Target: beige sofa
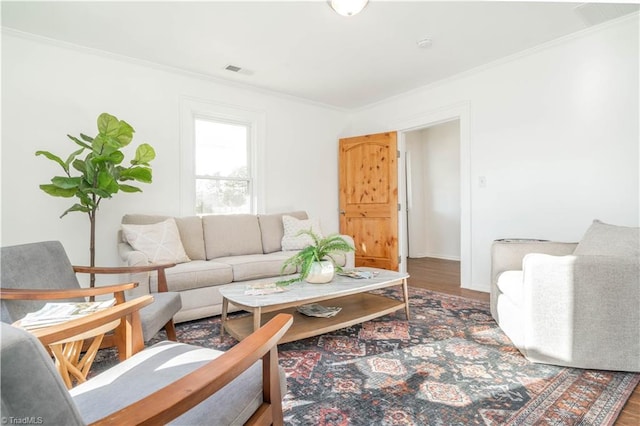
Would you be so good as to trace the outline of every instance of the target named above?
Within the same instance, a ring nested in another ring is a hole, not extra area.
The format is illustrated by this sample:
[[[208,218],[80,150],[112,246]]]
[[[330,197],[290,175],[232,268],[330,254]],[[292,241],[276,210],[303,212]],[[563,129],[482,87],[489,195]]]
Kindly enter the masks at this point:
[[[502,329],[528,360],[535,362],[583,368],[640,372],[640,228],[609,225],[595,220],[579,243],[562,243],[549,241],[503,240],[495,241],[492,247],[491,313]]]
[[[220,286],[238,282],[246,282],[280,276],[282,263],[296,252],[294,251],[283,251],[281,243],[284,233],[282,216],[287,215],[302,220],[308,219],[307,213],[302,211],[285,213],[258,215],[251,214],[195,216],[174,218],[179,232],[180,239],[188,260],[166,270],[168,290],[178,292],[182,300],[182,308],[174,318],[174,322],[182,322],[221,314],[222,297],[219,292]],[[122,231],[118,233],[118,248],[121,259],[129,266],[144,265],[149,264],[149,256],[131,246]],[[137,274],[130,277],[131,281],[138,281],[140,285],[132,296],[157,292],[157,280],[154,275],[144,274]],[[128,214],[123,217],[122,224],[143,225],[157,224],[166,220],[169,216],[159,216]],[[336,261],[346,268],[354,268],[354,253],[350,252]],[[353,239],[347,235],[343,237],[353,245]],[[290,269],[287,273],[295,273]]]

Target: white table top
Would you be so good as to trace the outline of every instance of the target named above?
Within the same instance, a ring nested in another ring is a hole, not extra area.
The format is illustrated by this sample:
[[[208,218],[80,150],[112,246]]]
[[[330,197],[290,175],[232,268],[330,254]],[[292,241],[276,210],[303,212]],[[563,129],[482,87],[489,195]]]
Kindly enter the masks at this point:
[[[237,303],[244,306],[255,307],[262,307],[307,300],[319,297],[333,296],[337,297],[388,287],[390,283],[400,281],[409,277],[408,273],[372,268],[358,267],[357,270],[374,272],[375,276],[371,278],[359,279],[336,275],[331,282],[323,284],[311,284],[304,281],[299,281],[285,286],[283,292],[261,295],[246,295],[245,291],[249,288],[249,283],[241,283],[219,286],[220,293],[232,303]],[[274,282],[276,279],[265,279],[264,282]],[[257,280],[250,283],[255,284]]]

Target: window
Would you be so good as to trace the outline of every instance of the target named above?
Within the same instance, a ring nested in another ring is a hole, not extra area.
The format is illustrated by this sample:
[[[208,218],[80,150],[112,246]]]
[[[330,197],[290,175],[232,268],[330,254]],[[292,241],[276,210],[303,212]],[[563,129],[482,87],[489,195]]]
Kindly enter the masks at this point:
[[[263,197],[265,190],[264,167],[264,144],[266,132],[266,115],[263,111],[217,103],[184,96],[180,101],[180,196],[179,203],[181,216],[212,214],[230,214],[247,213],[254,214],[262,211]]]
[[[249,126],[242,124],[229,123],[200,118],[195,118],[195,214],[223,214],[252,213],[251,199],[252,185],[249,157],[249,142],[250,130]]]

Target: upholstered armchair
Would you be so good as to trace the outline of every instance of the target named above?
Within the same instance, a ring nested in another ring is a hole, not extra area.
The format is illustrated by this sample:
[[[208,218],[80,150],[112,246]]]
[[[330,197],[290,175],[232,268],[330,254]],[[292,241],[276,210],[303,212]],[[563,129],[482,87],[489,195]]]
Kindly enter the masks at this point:
[[[283,425],[282,400],[286,387],[284,375],[278,365],[277,344],[292,323],[292,315],[280,314],[228,351],[224,352],[168,341],[156,344],[70,390],[66,389],[44,348],[34,335],[5,323],[0,324],[1,400],[1,419],[31,419],[41,425],[114,425],[167,424],[174,420],[176,424],[201,425],[264,424]],[[74,332],[81,333],[96,325],[95,321],[84,321],[85,327],[75,325]],[[89,315],[112,320],[105,312]],[[122,309],[119,304],[109,310]]]
[[[491,313],[502,329],[528,360],[535,362],[582,368],[640,372],[640,228],[613,226],[595,220],[579,243],[563,243],[547,241],[513,240],[497,240],[492,245],[492,258]]]
[[[164,270],[174,265],[152,265],[137,267],[95,268],[79,266],[72,266],[61,243],[57,241],[48,241],[1,248],[0,290],[2,322],[12,323],[24,317],[27,313],[36,311],[43,307],[46,301],[83,301],[86,297],[109,294],[116,298],[117,303],[123,303],[127,298],[131,299],[127,293],[135,291],[137,284],[131,283],[114,286],[100,286],[93,288],[81,288],[75,273],[120,274],[151,271],[158,271],[160,286],[164,285],[164,290],[153,294],[153,302],[140,310],[140,321],[142,325],[142,335],[146,342],[164,327],[170,340],[176,340],[173,317],[181,308],[180,295],[174,292],[167,292]],[[105,340],[107,347],[110,339]]]

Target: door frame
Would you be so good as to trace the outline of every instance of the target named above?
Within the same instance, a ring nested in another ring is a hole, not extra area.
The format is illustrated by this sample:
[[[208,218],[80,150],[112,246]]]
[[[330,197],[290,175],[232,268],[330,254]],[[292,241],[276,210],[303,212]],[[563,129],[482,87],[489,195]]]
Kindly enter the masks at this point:
[[[401,211],[398,217],[399,234],[400,270],[406,273],[407,263],[408,239],[406,177],[406,133],[422,129],[453,120],[459,120],[460,144],[460,201],[461,205],[460,218],[460,249],[460,287],[473,290],[472,275],[472,255],[471,234],[472,230],[471,215],[471,169],[470,146],[470,105],[468,101],[464,101],[420,114],[394,123],[390,128],[398,129],[398,150],[400,154],[398,161],[398,173],[399,201],[401,205]]]

